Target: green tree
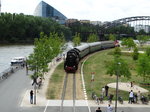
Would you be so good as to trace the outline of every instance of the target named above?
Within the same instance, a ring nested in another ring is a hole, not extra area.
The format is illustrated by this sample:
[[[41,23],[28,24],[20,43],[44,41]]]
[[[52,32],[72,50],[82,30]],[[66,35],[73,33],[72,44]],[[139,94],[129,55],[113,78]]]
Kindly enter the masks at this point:
[[[114,60],[108,63],[110,64],[107,64],[107,74],[110,74],[110,76],[115,75],[119,74],[118,75],[119,77],[123,76],[129,78],[131,77],[131,74],[129,70],[128,64],[122,59],[120,57],[121,54],[119,53],[121,53],[119,48],[116,48],[114,52]]]
[[[73,39],[74,46],[79,46],[81,42],[80,35],[79,33],[76,33]]]
[[[133,60],[138,60],[139,53],[138,52],[138,48],[136,47],[135,46],[134,51],[132,56],[133,58]]]
[[[112,34],[109,34],[109,40],[111,40],[115,41],[116,39],[116,35]]]
[[[110,74],[110,76],[115,75],[117,75],[117,72],[119,77],[123,76],[129,78],[131,77],[131,74],[129,70],[128,64],[122,59],[118,57],[118,58],[115,57],[113,61],[109,63],[109,65],[107,70],[107,74]]]
[[[129,49],[129,50],[136,46],[136,45],[133,40],[132,38],[127,38],[129,39],[123,39],[122,41],[122,45],[126,45]]]
[[[143,77],[143,81],[147,81],[145,80],[150,78],[150,69],[149,71],[150,65],[150,59],[146,56],[148,55],[143,54],[142,56],[141,54],[138,60],[138,65],[137,69],[138,75]]]
[[[94,42],[98,41],[98,36],[95,34],[90,34],[88,38],[87,42]]]
[[[43,77],[43,74],[48,71],[48,63],[55,57],[60,53],[61,49],[61,48],[63,45],[61,38],[60,39],[57,33],[50,33],[50,36],[49,37],[42,32],[40,33],[40,37],[39,39],[35,39],[35,41],[34,46],[35,44],[34,52],[29,56],[28,63],[30,65],[30,69],[34,71],[35,70],[37,70],[36,73],[37,78],[39,76]],[[34,73],[33,75],[35,75]]]
[[[120,57],[121,55],[121,49],[118,47],[116,47],[114,51],[114,56],[116,57]]]
[[[137,37],[136,37],[139,41],[140,42],[140,46],[143,46],[144,43],[150,39],[150,36],[144,35],[137,35]]]
[[[149,58],[150,54],[150,47],[146,48],[146,54]]]

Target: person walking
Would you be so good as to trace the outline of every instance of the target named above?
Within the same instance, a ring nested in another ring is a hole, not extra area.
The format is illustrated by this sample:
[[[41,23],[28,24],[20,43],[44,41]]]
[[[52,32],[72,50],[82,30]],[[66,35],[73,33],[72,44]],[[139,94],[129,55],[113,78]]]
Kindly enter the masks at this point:
[[[113,109],[109,103],[107,107],[107,112],[113,112]]]
[[[33,90],[31,90],[30,93],[30,103],[33,104]]]
[[[127,102],[132,104],[133,102],[134,94],[132,90],[131,91],[130,93],[129,91],[129,102]]]
[[[104,99],[105,90],[104,86],[103,88],[102,86],[102,94],[101,94]]]
[[[106,93],[105,95],[107,98],[108,94],[108,90],[109,88],[106,84],[105,89],[105,93]]]
[[[102,112],[102,111],[99,106],[95,111],[96,112]]]
[[[141,94],[139,90],[137,94],[137,103],[140,103],[141,98]]]

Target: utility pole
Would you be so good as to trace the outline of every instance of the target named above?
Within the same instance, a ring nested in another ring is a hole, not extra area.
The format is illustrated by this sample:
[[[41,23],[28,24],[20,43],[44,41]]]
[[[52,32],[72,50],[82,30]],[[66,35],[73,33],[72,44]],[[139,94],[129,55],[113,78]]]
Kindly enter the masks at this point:
[[[117,112],[117,106],[118,94],[118,80],[119,76],[120,64],[122,63],[118,62],[117,65],[118,68],[116,72],[116,93],[115,106],[115,112]]]

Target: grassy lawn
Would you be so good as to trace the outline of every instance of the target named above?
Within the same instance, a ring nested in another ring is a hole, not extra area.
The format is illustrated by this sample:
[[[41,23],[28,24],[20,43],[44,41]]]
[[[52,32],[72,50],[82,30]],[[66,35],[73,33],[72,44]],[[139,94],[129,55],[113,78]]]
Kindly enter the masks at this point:
[[[60,63],[62,64],[58,65],[58,67],[57,67],[49,80],[49,84],[46,95],[47,97],[47,99],[60,99],[61,98],[61,94],[62,90],[61,92],[63,85],[62,87],[64,77],[65,75],[65,71],[64,73],[63,67],[64,63]]]
[[[102,87],[109,83],[115,82],[116,80],[116,76],[109,76],[109,74],[106,74],[107,69],[107,65],[108,67],[110,61],[113,60],[113,56],[112,53],[114,49],[110,49],[112,50],[107,50],[101,51],[97,53],[92,56],[85,62],[84,69],[84,73],[85,83],[87,91],[87,93],[90,100],[91,96],[91,94],[93,91],[98,95],[96,96],[100,96]],[[129,65],[130,70],[132,74],[132,75],[131,79],[129,79],[122,77],[119,78],[119,82],[128,82],[135,81],[135,84],[140,85],[138,84],[144,80],[141,77],[137,76],[136,67],[137,62],[132,60],[131,54],[125,53],[123,53],[121,57],[126,60],[126,61]],[[128,92],[122,91],[119,90],[119,95],[123,97],[123,99],[128,99]],[[95,80],[91,85],[91,72],[95,72]],[[115,89],[110,88],[109,91],[109,93],[115,94]],[[147,88],[150,92],[150,87],[146,87],[146,90]]]

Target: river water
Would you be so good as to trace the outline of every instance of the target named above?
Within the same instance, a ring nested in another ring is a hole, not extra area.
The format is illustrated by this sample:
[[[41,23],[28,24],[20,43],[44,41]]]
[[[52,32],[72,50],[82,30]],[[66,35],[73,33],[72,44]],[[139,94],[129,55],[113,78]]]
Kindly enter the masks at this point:
[[[29,54],[33,52],[33,45],[10,45],[6,46],[0,46],[0,73],[4,71],[6,69],[10,67],[10,63],[12,58],[17,57],[23,57],[21,56],[25,57],[29,56]]]

